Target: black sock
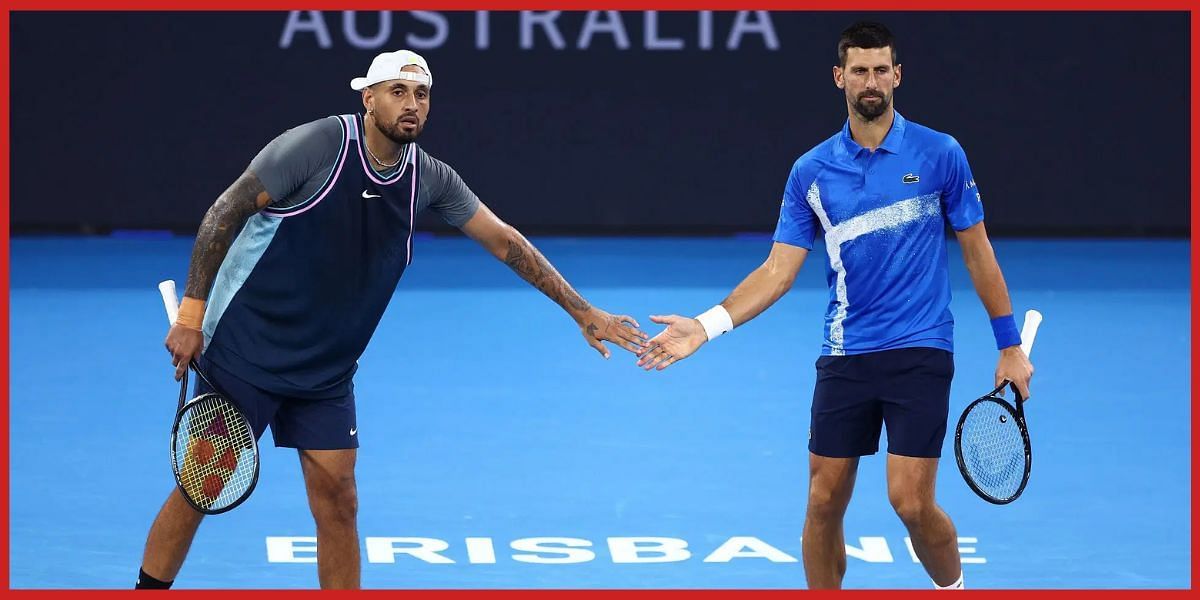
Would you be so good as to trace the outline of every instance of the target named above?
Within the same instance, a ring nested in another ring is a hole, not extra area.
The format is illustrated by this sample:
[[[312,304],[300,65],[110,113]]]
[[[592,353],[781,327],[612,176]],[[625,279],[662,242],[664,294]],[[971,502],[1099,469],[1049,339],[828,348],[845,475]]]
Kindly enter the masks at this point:
[[[139,573],[137,581],[135,585],[135,589],[169,589],[174,581],[160,581],[145,573],[145,571],[139,568]]]

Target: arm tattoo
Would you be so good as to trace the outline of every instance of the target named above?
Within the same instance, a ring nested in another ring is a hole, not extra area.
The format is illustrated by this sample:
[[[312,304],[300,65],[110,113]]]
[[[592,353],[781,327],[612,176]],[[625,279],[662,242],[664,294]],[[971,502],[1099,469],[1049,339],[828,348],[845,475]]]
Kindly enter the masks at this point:
[[[234,238],[246,220],[269,201],[269,197],[262,184],[254,174],[246,172],[224,192],[207,212],[200,226],[193,249],[185,292],[186,296],[206,300],[218,270]]]
[[[565,309],[572,313],[586,311],[592,307],[573,289],[538,250],[518,233],[514,238],[508,240],[508,249],[504,262],[515,272]]]

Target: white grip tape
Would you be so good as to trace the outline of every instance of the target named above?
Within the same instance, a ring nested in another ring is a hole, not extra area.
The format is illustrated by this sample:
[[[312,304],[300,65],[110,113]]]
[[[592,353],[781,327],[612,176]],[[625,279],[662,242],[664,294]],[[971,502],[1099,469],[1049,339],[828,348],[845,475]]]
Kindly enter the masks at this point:
[[[734,327],[731,317],[728,312],[723,306],[718,304],[707,311],[695,317],[703,326],[707,336],[710,341],[723,334],[731,331]]]
[[[158,286],[164,305],[169,322],[173,326],[177,319],[179,302],[178,301],[175,282],[172,280],[166,280],[159,283]]]
[[[1030,310],[1026,311],[1023,327],[1021,333],[1021,350],[1028,356],[1030,355],[1038,329],[1043,319],[1042,314],[1036,310]]]

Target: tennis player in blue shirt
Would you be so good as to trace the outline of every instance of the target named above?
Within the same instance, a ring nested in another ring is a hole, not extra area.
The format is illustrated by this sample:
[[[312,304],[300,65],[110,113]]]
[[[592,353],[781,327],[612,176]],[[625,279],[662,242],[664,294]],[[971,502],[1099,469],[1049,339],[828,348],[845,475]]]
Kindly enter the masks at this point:
[[[981,198],[962,149],[954,138],[905,119],[893,106],[893,93],[902,80],[894,39],[888,28],[876,23],[856,23],[843,32],[838,44],[839,65],[833,68],[834,83],[844,92],[849,116],[843,129],[796,160],[787,181],[773,246],[765,262],[740,283],[724,301],[697,317],[653,316],[652,321],[669,326],[652,339],[637,363],[644,368],[662,370],[694,353],[703,344],[760,314],[788,291],[812,246],[817,228],[822,230],[829,260],[826,270],[830,296],[811,412],[809,499],[801,547],[809,588],[839,588],[847,566],[842,521],[852,494],[859,457],[877,453],[882,426],[887,425],[887,489],[892,506],[910,533],[913,548],[937,588],[962,589],[963,580],[955,526],[935,501],[936,472],[946,431],[950,385],[954,369],[949,285],[944,222],[953,228],[978,295],[991,318],[999,355],[995,383],[1009,379],[1027,399],[1033,367],[1022,350],[1007,288],[984,227]]]

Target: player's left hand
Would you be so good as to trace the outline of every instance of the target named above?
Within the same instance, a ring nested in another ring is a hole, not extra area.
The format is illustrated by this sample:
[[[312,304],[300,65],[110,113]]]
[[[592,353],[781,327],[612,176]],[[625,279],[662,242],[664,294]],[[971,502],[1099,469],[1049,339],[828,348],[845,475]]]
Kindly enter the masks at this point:
[[[640,330],[640,325],[633,317],[626,315],[614,315],[593,307],[588,310],[578,321],[583,336],[589,345],[596,349],[605,359],[610,358],[611,353],[602,341],[611,342],[635,354],[641,352],[645,347],[645,341],[648,336]]]
[[[1020,346],[1013,346],[1002,349],[995,374],[995,385],[999,386],[1005,380],[1011,381],[1025,400],[1030,399],[1030,382],[1034,372],[1033,366]],[[1002,396],[1006,390],[1001,390]]]

